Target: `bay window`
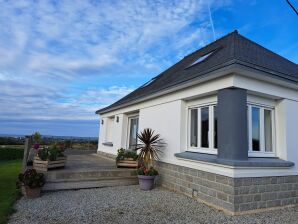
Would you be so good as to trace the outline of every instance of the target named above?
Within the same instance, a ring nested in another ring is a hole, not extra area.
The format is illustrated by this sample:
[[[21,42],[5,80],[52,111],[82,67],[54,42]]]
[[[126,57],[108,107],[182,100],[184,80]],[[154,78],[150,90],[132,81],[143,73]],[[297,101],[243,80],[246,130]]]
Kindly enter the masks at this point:
[[[274,156],[274,128],[273,130],[274,124],[274,112],[273,108],[265,107],[264,106],[248,105],[248,129],[249,138],[248,136],[249,143],[249,147],[248,151],[250,156]]]
[[[189,151],[202,152],[210,153],[212,154],[217,153],[217,114],[215,105],[208,105],[206,106],[190,108],[189,111]]]

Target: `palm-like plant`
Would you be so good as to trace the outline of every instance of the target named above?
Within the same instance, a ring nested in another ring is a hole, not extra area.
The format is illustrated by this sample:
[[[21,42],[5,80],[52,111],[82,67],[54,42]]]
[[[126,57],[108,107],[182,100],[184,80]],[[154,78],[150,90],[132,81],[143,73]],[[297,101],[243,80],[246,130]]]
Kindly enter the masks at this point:
[[[136,134],[138,138],[141,143],[137,145],[136,150],[140,150],[139,157],[139,158],[144,164],[148,168],[153,165],[154,160],[159,160],[159,156],[162,152],[162,148],[163,149],[165,145],[159,134],[154,134],[153,130],[149,128],[145,128],[140,134]]]

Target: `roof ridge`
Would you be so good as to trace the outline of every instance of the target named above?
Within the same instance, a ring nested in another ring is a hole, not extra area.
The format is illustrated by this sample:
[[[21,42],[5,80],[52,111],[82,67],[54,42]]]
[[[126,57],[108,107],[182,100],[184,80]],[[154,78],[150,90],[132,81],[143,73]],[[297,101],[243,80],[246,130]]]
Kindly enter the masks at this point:
[[[199,52],[200,51],[209,47],[212,45],[214,45],[224,39],[230,36],[234,35],[236,35],[234,36],[239,35],[238,31],[236,28],[235,30],[219,38],[214,41],[213,41],[197,50],[192,53],[189,54],[184,57],[185,58],[187,58]]]

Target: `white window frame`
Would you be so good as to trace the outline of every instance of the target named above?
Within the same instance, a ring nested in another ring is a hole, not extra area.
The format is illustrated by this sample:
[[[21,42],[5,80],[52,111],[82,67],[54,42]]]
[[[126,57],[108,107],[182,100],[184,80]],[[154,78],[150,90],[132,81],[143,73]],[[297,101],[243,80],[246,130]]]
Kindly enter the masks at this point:
[[[216,103],[207,103],[205,104],[204,104],[188,107],[188,113],[187,139],[187,143],[188,146],[186,151],[203,153],[210,154],[217,154],[218,152],[217,148],[214,148],[214,108],[216,105]],[[209,148],[201,147],[201,109],[208,107],[209,109],[209,131],[208,135],[209,141]],[[190,143],[191,143],[191,138],[190,140],[191,134],[191,110],[193,109],[197,109],[198,117],[198,125],[197,123],[198,128],[197,143],[197,147],[192,147]]]
[[[248,103],[247,107],[248,109],[248,139],[249,143],[248,146],[249,146],[248,151],[248,157],[276,157],[276,145],[275,124],[275,112],[274,107],[255,103]],[[252,148],[252,107],[255,107],[260,109],[260,151],[253,151]],[[266,152],[265,149],[265,140],[264,121],[264,110],[270,110],[271,112],[272,140],[272,152]]]
[[[137,118],[139,119],[139,115],[137,114],[132,115],[128,116],[128,121],[127,130],[126,145],[126,149],[131,149],[129,148],[130,132],[131,120]],[[139,126],[139,122],[138,120],[138,124]],[[138,140],[137,141],[138,143]]]

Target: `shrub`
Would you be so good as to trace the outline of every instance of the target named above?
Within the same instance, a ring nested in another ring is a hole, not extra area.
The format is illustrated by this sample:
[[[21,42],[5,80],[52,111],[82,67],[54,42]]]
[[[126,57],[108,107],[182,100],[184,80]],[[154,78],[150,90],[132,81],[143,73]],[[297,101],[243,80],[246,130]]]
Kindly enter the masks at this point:
[[[122,160],[126,157],[124,157],[125,153],[125,149],[121,148],[117,150],[117,155],[116,160],[119,161],[117,160]]]
[[[38,152],[38,157],[42,160],[44,161],[48,159],[48,150],[44,148],[42,150],[41,148]]]
[[[159,160],[159,156],[162,152],[165,146],[165,144],[162,139],[161,139],[159,134],[154,134],[153,130],[149,128],[145,128],[140,134],[136,134],[141,144],[138,144],[137,148],[135,149],[140,150],[139,154],[139,158],[142,163],[148,168],[152,166],[153,166],[153,162],[156,160]]]
[[[144,166],[141,167],[137,169],[139,170],[137,171],[138,175],[153,176],[154,176],[158,175],[158,171],[152,167],[148,168],[147,168]]]
[[[56,161],[58,156],[59,157],[60,157],[64,156],[63,152],[61,150],[57,145],[58,144],[55,144],[51,146],[50,149],[40,149],[38,152],[38,157],[42,160],[44,161],[48,159],[51,161]]]
[[[135,160],[137,160],[138,156],[136,152],[137,151],[125,151],[124,157],[127,158],[131,158]]]
[[[24,150],[25,149],[17,148],[13,148],[9,147],[7,148],[0,148],[0,161],[9,160],[14,160],[21,159],[23,158]]]
[[[25,173],[20,173],[18,178],[21,185],[27,186],[30,188],[36,188],[41,187],[45,184],[45,180],[44,175],[43,173],[37,173],[35,169],[29,169],[24,172]]]
[[[136,160],[138,159],[138,155],[137,155],[136,151],[126,150],[122,148],[120,148],[119,150],[118,148],[116,160],[118,161],[119,160],[124,160],[126,158],[133,158],[131,159]]]

